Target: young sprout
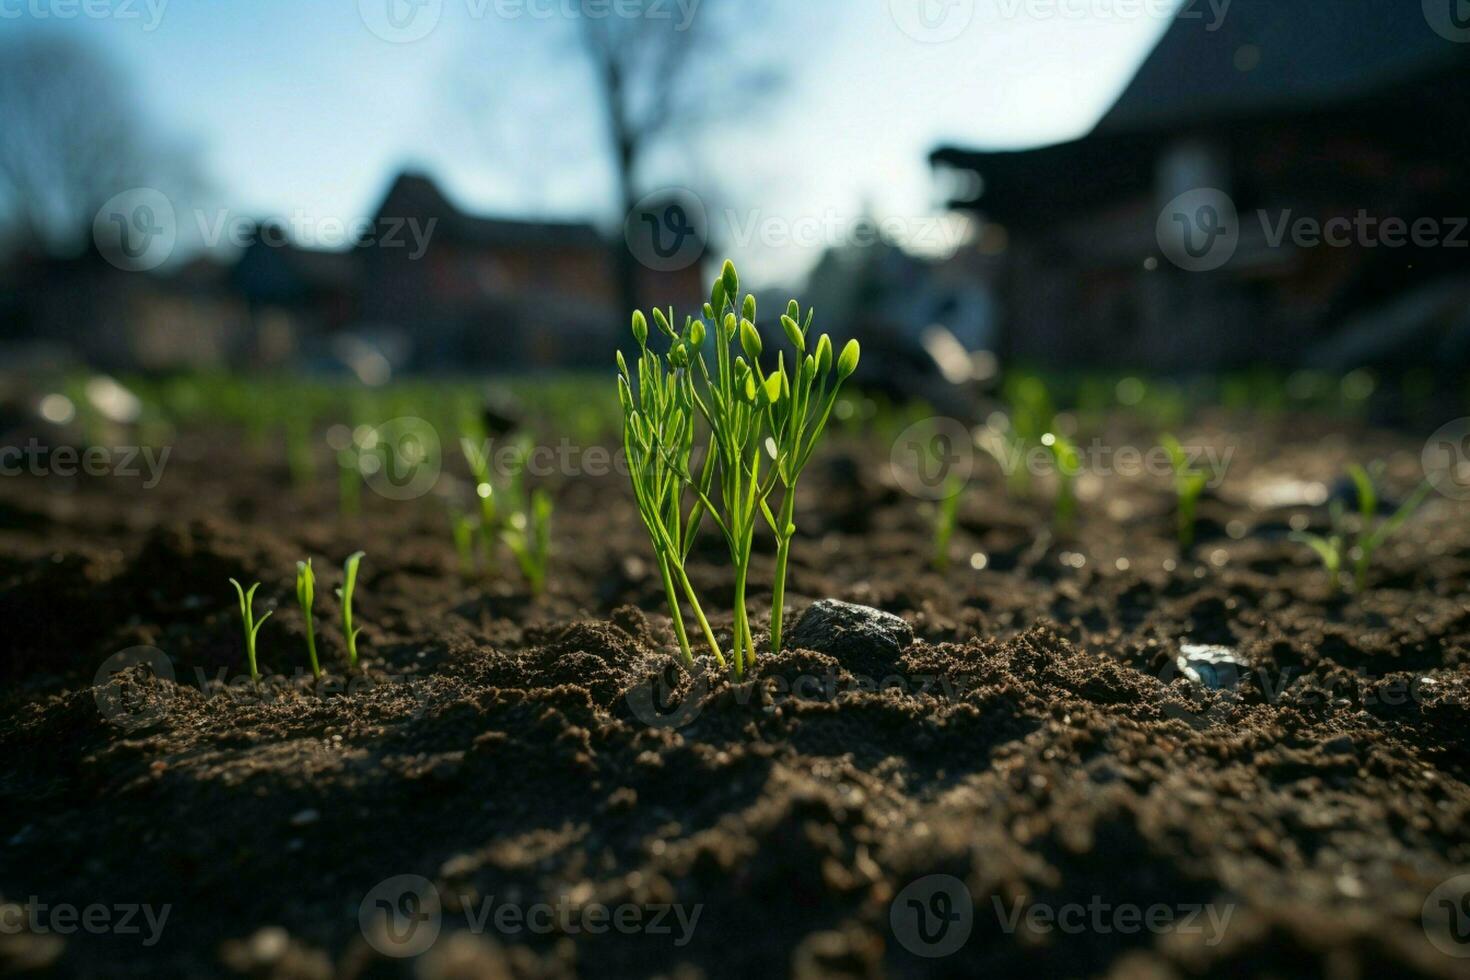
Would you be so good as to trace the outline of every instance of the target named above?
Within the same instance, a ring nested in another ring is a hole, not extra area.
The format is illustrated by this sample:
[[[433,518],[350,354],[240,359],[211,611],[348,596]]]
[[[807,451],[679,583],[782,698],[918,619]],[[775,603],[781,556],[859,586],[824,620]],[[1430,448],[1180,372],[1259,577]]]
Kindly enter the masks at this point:
[[[311,558],[304,561],[298,561],[297,567],[296,593],[306,624],[306,638],[310,664],[315,678],[320,679],[322,675],[315,645],[313,614],[312,609],[314,601],[314,574],[311,564]]]
[[[1054,502],[1053,524],[1058,533],[1069,534],[1074,524],[1077,508],[1076,479],[1080,471],[1080,457],[1073,443],[1064,436],[1053,432],[1042,434],[1040,442],[1051,454],[1056,470],[1058,481],[1057,495]]]
[[[727,666],[682,567],[697,529],[707,516],[726,542],[734,571],[732,670],[741,678],[756,656],[745,598],[757,519],[763,519],[776,534],[777,555],[772,604],[772,647],[779,650],[784,592],[794,520],[796,486],[831,415],[841,383],[855,371],[861,353],[855,340],[836,355],[827,335],[810,342],[812,315],[793,300],[780,322],[795,352],[793,368],[787,371],[784,351],[778,356],[776,370],[767,375],[760,366],[765,344],[756,326],[756,301],[750,294],[741,299],[738,273],[728,261],[714,285],[702,320],[686,319],[682,332],[673,327],[673,311],[654,310],[654,323],[671,342],[666,356],[649,351],[649,320],[639,311],[633,315],[633,332],[640,349],[636,379],[619,355],[619,395],[624,414],[624,439],[638,508],[654,544],[686,662],[690,658],[674,585],[677,577],[721,666]],[[696,415],[706,421],[710,443],[697,476],[691,469]],[[715,347],[713,368],[704,355],[708,319]],[[784,489],[778,513],[772,510],[769,499],[778,481]],[[687,488],[696,500],[686,519],[682,501]]]
[[[258,621],[254,618],[253,599],[260,583],[253,584],[247,592],[235,578],[228,579],[236,590],[238,594],[244,631],[247,660],[252,682],[258,685],[261,676],[257,665],[256,642],[258,631],[265,621],[271,617],[273,611],[267,611]]]
[[[358,661],[356,641],[361,628],[354,628],[352,603],[359,563],[366,554],[358,550],[344,561],[344,585],[335,591],[341,602],[342,614],[342,631],[348,655],[349,669],[356,669]]]
[[[362,481],[359,456],[355,447],[350,446],[337,452],[338,473],[339,513],[348,520],[356,518],[360,512],[360,493]]]
[[[832,342],[827,334],[821,334],[810,353],[807,346],[815,310],[807,309],[804,315],[798,302],[792,299],[780,321],[785,335],[795,350],[789,377],[783,351],[778,357],[776,372],[760,380],[759,358],[761,343],[754,324],[755,306],[753,297],[746,297],[741,342],[761,387],[760,402],[764,405],[772,434],[766,451],[774,457],[773,474],[783,487],[779,517],[773,518],[765,500],[771,484],[758,496],[761,510],[776,536],[777,548],[771,617],[771,650],[781,650],[784,595],[791,541],[795,533],[794,514],[797,482],[810,459],[830,417],[843,382],[855,372],[861,355],[857,340],[850,340],[837,357],[834,371]],[[754,490],[759,467],[754,465],[750,476]],[[730,277],[734,277],[734,266],[726,264]]]
[[[1168,455],[1173,473],[1177,501],[1176,514],[1176,533],[1181,550],[1187,550],[1193,545],[1195,534],[1197,503],[1207,483],[1207,474],[1193,467],[1181,443],[1172,435],[1166,434],[1161,437],[1161,442]]]
[[[502,538],[514,555],[533,595],[541,595],[545,588],[550,551],[550,525],[552,510],[552,499],[544,489],[538,489],[532,493],[529,511],[518,511],[511,515],[507,530],[502,533]]]
[[[655,318],[660,330],[670,338],[669,354],[661,355],[649,349],[648,320],[641,311],[632,315],[632,332],[639,346],[636,374],[632,373],[620,351],[617,356],[619,398],[623,415],[623,443],[636,503],[654,550],[684,664],[693,667],[693,658],[681,609],[680,594],[689,602],[713,656],[723,669],[727,665],[685,570],[685,562],[707,507],[704,503],[713,477],[714,454],[707,448],[698,484],[689,478],[695,435],[692,376],[689,367],[689,351],[701,348],[706,334],[703,321],[687,320],[682,335],[675,335],[668,317],[656,310]],[[684,502],[686,486],[696,490],[700,498],[686,513]]]
[[[473,516],[451,509],[450,514],[451,529],[460,564],[462,576],[466,579],[474,578],[476,571],[475,543],[476,526]]]
[[[1379,498],[1373,473],[1381,473],[1381,466],[1375,466],[1372,471],[1354,463],[1349,468],[1349,475],[1355,487],[1358,507],[1358,527],[1353,547],[1348,549],[1349,530],[1344,506],[1340,500],[1334,500],[1330,507],[1331,531],[1324,536],[1306,532],[1294,532],[1290,539],[1309,545],[1322,561],[1334,594],[1341,588],[1347,558],[1353,561],[1353,584],[1358,594],[1366,590],[1368,573],[1375,553],[1422,505],[1432,487],[1427,481],[1421,484],[1392,515],[1381,521],[1377,520]]]
[[[933,555],[931,559],[932,567],[938,571],[945,571],[949,565],[949,548],[956,527],[958,511],[964,485],[964,480],[957,474],[951,474],[944,486],[944,497],[938,503],[935,520]]]
[[[1360,593],[1366,588],[1368,571],[1375,553],[1421,506],[1432,487],[1427,481],[1421,484],[1390,517],[1380,522],[1376,521],[1379,500],[1373,473],[1381,474],[1382,466],[1375,466],[1372,473],[1363,467],[1355,464],[1349,467],[1349,474],[1357,490],[1360,522],[1358,537],[1353,551],[1355,588]]]
[[[475,493],[480,511],[480,530],[488,564],[493,568],[495,563],[495,537],[500,521],[500,517],[487,444],[469,435],[463,435],[460,441],[461,449],[475,484]]]

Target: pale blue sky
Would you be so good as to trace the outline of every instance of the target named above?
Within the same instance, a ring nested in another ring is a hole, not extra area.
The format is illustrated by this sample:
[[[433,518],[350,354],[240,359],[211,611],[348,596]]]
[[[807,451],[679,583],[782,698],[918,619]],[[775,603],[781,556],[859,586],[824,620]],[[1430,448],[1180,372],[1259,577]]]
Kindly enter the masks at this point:
[[[0,0],[0,32],[48,27],[94,38],[130,70],[153,117],[197,146],[218,204],[253,214],[358,218],[370,212],[391,174],[410,162],[433,171],[461,204],[484,211],[615,220],[596,115],[580,101],[583,68],[565,40],[568,22],[554,10],[571,0],[444,0],[434,30],[412,43],[389,43],[366,26],[376,0],[92,0],[109,17],[58,16],[83,0]],[[662,155],[652,179],[692,171],[699,186],[718,189],[710,204],[716,231],[766,235],[788,228],[809,233],[804,244],[773,249],[748,246],[769,277],[786,278],[815,259],[832,226],[856,217],[865,203],[879,216],[909,221],[935,212],[935,188],[924,158],[937,143],[1019,147],[1071,137],[1090,129],[1167,25],[1160,0],[1142,2],[1143,14],[1119,15],[1106,0],[775,0],[770,17],[754,26],[763,44],[791,53],[787,85],[741,126],[738,151],[686,148]],[[951,18],[920,40],[925,30],[909,8],[923,3]],[[519,51],[551,51],[552,55],[518,62]]]

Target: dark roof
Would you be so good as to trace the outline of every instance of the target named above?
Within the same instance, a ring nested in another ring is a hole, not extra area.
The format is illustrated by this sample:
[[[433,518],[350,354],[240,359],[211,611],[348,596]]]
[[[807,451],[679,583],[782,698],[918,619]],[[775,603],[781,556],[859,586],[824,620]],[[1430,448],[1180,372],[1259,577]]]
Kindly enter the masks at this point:
[[[1420,0],[1233,0],[1213,31],[1207,28],[1216,20],[1207,1],[1186,3],[1184,13],[1174,21],[1095,132],[1101,134],[1171,127],[1207,118],[1305,111],[1347,102],[1454,68],[1466,60],[1466,46],[1449,41],[1431,29]]]
[[[1176,18],[1111,110],[1087,137],[1028,150],[1002,151],[940,147],[931,154],[931,164],[978,172],[982,179],[979,199],[951,201],[953,207],[980,209],[997,221],[1033,225],[1151,188],[1159,149],[1182,134],[1205,134],[1226,145],[1249,138],[1256,128],[1242,123],[1276,121],[1312,141],[1363,131],[1380,145],[1397,145],[1427,156],[1464,158],[1467,109],[1458,94],[1470,86],[1470,45],[1452,43],[1433,31],[1418,0],[1233,0],[1216,30],[1207,29],[1213,18],[1208,1],[1198,0],[1183,6],[1201,18]]]
[[[438,220],[433,233],[435,238],[482,246],[598,248],[605,247],[604,240],[590,224],[575,222],[541,222],[479,217],[467,214],[450,201],[431,178],[421,173],[405,172],[396,177],[376,212],[376,220],[397,219]]]

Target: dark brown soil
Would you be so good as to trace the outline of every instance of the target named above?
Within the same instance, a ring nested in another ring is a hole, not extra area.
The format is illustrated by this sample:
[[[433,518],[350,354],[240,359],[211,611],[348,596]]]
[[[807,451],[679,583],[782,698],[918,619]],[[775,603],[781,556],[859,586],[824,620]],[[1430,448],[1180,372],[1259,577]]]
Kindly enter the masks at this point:
[[[900,614],[920,638],[897,659],[844,663],[810,650],[763,656],[752,682],[692,681],[676,669],[661,589],[621,477],[575,478],[559,483],[551,594],[533,601],[512,575],[463,582],[439,501],[390,502],[365,494],[362,518],[339,520],[331,486],[306,497],[287,490],[282,463],[241,450],[232,432],[181,441],[157,489],[121,479],[0,479],[0,680],[0,896],[9,903],[171,907],[160,936],[0,930],[0,968],[90,976],[919,976],[1470,976],[1470,963],[1432,945],[1420,915],[1433,888],[1470,868],[1470,529],[1463,504],[1436,495],[1382,554],[1365,596],[1333,596],[1309,551],[1286,539],[1294,516],[1324,526],[1324,507],[1253,508],[1249,496],[1278,477],[1332,483],[1347,462],[1384,457],[1400,493],[1418,478],[1416,440],[1294,419],[1276,429],[1202,425],[1192,436],[1239,449],[1226,483],[1202,505],[1201,541],[1184,556],[1173,542],[1168,486],[1141,479],[1087,480],[1075,538],[1052,537],[1045,503],[1007,499],[1000,476],[982,467],[964,501],[949,571],[931,570],[926,509],[886,474],[887,447],[838,443],[810,472],[799,516],[787,615],[829,596]],[[291,576],[305,555],[317,559],[319,644],[336,681],[321,690],[298,678],[266,690],[210,687],[244,671],[237,603],[227,578],[263,582],[262,668],[297,675],[306,663]],[[381,882],[405,874],[427,879],[442,902],[440,939],[417,961],[380,954],[360,928],[359,909]],[[969,939],[945,958],[914,955],[894,929],[895,896],[931,874],[959,878],[974,904]],[[661,931],[470,928],[481,902],[497,905],[632,908],[647,925],[661,905],[699,914],[687,938],[670,912]],[[1160,929],[1010,927],[1010,912],[1071,906],[1167,910]],[[1229,645],[1251,665],[1234,694],[1206,694],[1171,666],[1182,643]],[[367,675],[348,688],[337,622],[337,563],[366,549],[357,603]],[[114,653],[143,645],[166,652],[176,684],[127,671],[94,690],[94,674]],[[697,549],[692,575],[713,610],[724,610],[729,576],[712,535]],[[767,623],[771,547],[757,553],[752,608]],[[683,726],[648,723],[651,679],[662,704]]]

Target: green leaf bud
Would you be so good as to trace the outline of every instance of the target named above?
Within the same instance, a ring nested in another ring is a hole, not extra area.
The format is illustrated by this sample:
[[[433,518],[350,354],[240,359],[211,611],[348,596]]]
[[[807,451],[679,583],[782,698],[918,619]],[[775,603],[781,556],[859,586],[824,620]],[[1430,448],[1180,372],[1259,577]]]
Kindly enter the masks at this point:
[[[789,340],[798,352],[805,352],[805,340],[798,323],[788,315],[782,315],[781,324]]]
[[[758,361],[762,351],[762,342],[760,336],[753,323],[749,319],[740,321],[740,344],[747,358],[753,363]]]
[[[860,347],[857,339],[852,339],[846,344],[837,362],[837,368],[838,380],[841,381],[852,375],[858,366],[860,355]]]

